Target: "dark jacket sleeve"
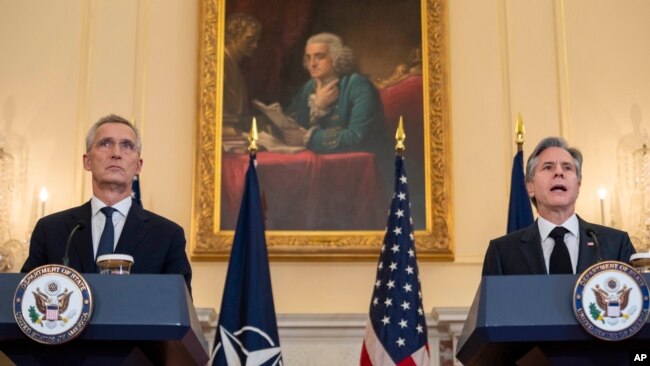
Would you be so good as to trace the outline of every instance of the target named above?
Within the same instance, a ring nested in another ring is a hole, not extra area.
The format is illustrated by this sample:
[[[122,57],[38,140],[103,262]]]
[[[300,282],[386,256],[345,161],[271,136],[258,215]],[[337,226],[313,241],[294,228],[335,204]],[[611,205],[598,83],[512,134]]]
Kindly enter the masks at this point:
[[[183,276],[190,294],[192,293],[191,288],[192,270],[185,251],[186,247],[186,242],[183,229],[181,227],[177,227],[171,239],[171,244],[165,260],[163,271],[164,274],[180,274]]]
[[[482,276],[490,275],[503,275],[500,258],[497,245],[494,241],[490,241],[485,257],[483,265]]]
[[[619,260],[623,262],[628,263],[630,262],[630,258],[632,254],[636,253],[636,251],[633,245],[627,232],[625,232],[622,239],[620,252],[619,256]]]
[[[28,256],[20,271],[26,273],[38,267],[49,263],[47,256],[45,241],[46,236],[42,220],[39,220],[34,229],[31,236]]]

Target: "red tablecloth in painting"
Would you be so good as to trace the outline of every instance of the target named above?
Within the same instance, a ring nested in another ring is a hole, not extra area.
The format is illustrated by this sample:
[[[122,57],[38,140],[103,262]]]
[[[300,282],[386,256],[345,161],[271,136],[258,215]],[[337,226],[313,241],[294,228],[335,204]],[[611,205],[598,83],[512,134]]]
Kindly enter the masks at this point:
[[[263,152],[257,153],[257,170],[263,197],[266,207],[266,230],[380,230],[384,228],[386,220],[386,212],[389,202],[381,183],[376,169],[374,155],[366,152],[357,152],[334,154],[316,154],[310,151],[305,151],[294,154]],[[224,153],[222,159],[221,210],[221,230],[231,230],[235,228],[243,191],[243,184],[249,158],[247,154]]]

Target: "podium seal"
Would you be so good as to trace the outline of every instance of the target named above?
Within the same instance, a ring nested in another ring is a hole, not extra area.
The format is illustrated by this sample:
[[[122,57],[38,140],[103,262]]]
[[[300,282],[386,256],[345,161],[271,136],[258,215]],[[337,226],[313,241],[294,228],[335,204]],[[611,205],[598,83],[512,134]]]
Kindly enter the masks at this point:
[[[593,265],[581,274],[574,289],[573,308],[576,319],[588,333],[602,340],[613,341],[623,340],[632,336],[641,330],[648,318],[649,312],[649,294],[647,285],[644,279],[634,268],[627,264],[615,261],[605,261]]]
[[[68,342],[81,334],[88,324],[92,313],[93,304],[90,289],[84,278],[77,271],[62,265],[44,265],[29,272],[18,285],[13,301],[14,316],[19,327],[27,336],[37,342],[45,344],[60,344]]]

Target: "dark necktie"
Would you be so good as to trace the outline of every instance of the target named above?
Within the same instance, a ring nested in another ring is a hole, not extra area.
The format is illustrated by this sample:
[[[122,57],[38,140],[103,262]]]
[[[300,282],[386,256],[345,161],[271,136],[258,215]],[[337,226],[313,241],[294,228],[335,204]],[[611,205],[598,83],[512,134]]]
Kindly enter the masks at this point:
[[[573,270],[569,253],[563,236],[569,231],[562,227],[558,226],[552,230],[549,236],[553,238],[555,242],[550,258],[549,274],[573,274]]]
[[[105,225],[98,246],[97,257],[106,254],[112,254],[114,249],[114,228],[113,223],[112,216],[115,210],[114,208],[107,206],[99,210],[106,216]]]

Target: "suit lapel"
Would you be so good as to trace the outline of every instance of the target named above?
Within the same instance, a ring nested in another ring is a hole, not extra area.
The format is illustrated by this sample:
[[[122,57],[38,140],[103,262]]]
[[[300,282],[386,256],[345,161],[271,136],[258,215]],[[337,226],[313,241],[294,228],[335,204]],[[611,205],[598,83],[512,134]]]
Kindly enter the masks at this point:
[[[80,232],[76,233],[71,242],[70,247],[70,252],[74,251],[79,259],[81,264],[81,272],[88,273],[92,273],[96,272],[96,268],[95,264],[92,237],[92,213],[90,201],[87,201],[84,205],[80,206],[72,212],[72,223],[70,230],[80,221],[84,221],[84,228]]]
[[[593,241],[593,239],[587,234],[586,229],[587,226],[593,226],[583,220],[578,216],[579,226],[579,233],[580,241],[579,246],[578,261],[576,270],[576,274],[579,274],[585,271],[585,270],[596,262],[597,254],[598,249]],[[598,238],[598,232],[595,232],[595,233]],[[588,245],[588,243],[592,243],[592,245]]]
[[[520,247],[523,256],[527,264],[531,271],[531,274],[546,274],[547,272],[541,245],[541,238],[539,232],[537,221],[535,221],[525,232],[521,239],[522,243]]]
[[[126,218],[125,224],[115,249],[115,253],[126,254],[132,254],[137,246],[140,242],[145,230],[146,225],[145,224],[148,220],[147,214],[145,212],[140,206],[133,202],[130,210]]]

